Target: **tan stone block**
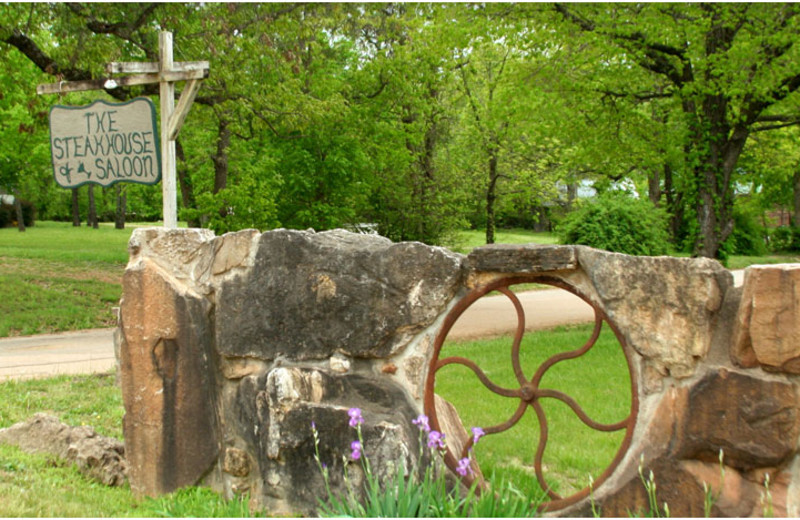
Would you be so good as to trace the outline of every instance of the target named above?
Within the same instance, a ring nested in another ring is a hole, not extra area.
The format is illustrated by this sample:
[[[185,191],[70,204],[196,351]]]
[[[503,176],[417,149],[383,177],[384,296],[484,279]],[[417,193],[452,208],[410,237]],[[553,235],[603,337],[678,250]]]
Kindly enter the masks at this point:
[[[143,259],[127,269],[123,279],[123,297],[121,303],[121,329],[125,339],[120,352],[121,386],[126,413],[123,422],[131,488],[134,492],[151,495],[172,491],[183,486],[196,484],[217,460],[218,444],[215,420],[213,376],[209,371],[210,352],[208,322],[208,303],[202,298],[181,287],[177,281],[162,271],[150,259]]]
[[[739,366],[752,367],[757,363],[767,370],[800,374],[800,264],[786,264],[771,266],[751,266],[745,273],[744,287],[731,350],[731,357]]]

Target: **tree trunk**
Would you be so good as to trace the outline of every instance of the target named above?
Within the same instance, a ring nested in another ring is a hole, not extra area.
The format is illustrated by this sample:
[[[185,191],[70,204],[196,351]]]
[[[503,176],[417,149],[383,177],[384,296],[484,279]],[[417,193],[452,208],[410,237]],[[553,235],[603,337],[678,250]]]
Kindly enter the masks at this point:
[[[74,227],[81,227],[81,222],[79,204],[79,195],[78,188],[72,188],[72,219]]]
[[[793,179],[793,213],[792,224],[796,227],[800,227],[800,166],[798,166],[794,174]]]
[[[97,229],[99,225],[97,217],[95,201],[94,192],[94,184],[89,184],[88,189],[89,208],[88,209],[87,226],[91,226],[92,228]]]
[[[180,139],[176,139],[176,141],[177,173],[181,194],[182,203],[184,208],[197,209],[190,177],[188,175],[188,168],[184,151]],[[201,227],[198,219],[188,219],[187,223],[188,227],[193,228]]]
[[[228,167],[228,156],[227,152],[229,147],[231,134],[228,123],[225,119],[219,119],[217,148],[216,152],[212,157],[215,175],[214,180],[213,193],[216,194],[227,187]],[[223,203],[218,210],[219,215],[224,218],[228,215],[230,210],[227,204]]]
[[[671,239],[674,244],[678,245],[682,238],[681,233],[684,218],[683,193],[678,193],[674,187],[673,170],[669,164],[664,164],[664,191],[666,198],[667,210],[670,216],[669,224],[669,228]]]
[[[124,229],[126,220],[127,192],[119,182],[116,186],[116,202],[115,225],[115,229]]]
[[[654,168],[648,178],[648,196],[651,201],[656,207],[660,207],[661,193],[662,195],[660,182],[661,182],[660,172]]]
[[[18,191],[15,189],[13,190],[14,196],[14,204],[18,226],[19,232],[25,232],[26,228],[25,226],[24,219],[21,202]]]
[[[567,211],[571,210],[575,201],[577,197],[578,183],[576,182],[572,182],[567,185]]]
[[[496,188],[498,177],[497,167],[498,159],[496,154],[491,154],[489,161],[489,184],[487,189],[486,202],[486,214],[487,218],[486,227],[486,244],[491,244],[495,243],[495,230],[496,226],[495,205],[497,197]]]
[[[230,144],[231,134],[229,127],[229,123],[224,119],[220,119],[219,124],[217,147],[217,151],[212,157],[215,175],[214,180],[213,193],[215,194],[227,187],[228,165],[228,158],[227,151]]]

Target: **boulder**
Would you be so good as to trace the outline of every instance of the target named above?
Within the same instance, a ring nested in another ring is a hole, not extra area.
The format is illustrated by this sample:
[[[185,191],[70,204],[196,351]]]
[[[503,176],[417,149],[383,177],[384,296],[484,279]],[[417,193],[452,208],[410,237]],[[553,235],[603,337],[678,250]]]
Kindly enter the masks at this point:
[[[265,505],[273,515],[300,511],[314,516],[319,499],[327,499],[323,478],[315,459],[314,435],[312,425],[318,432],[320,461],[326,465],[331,476],[331,489],[334,494],[344,493],[346,488],[342,478],[346,465],[356,484],[361,474],[361,462],[352,460],[350,446],[358,437],[356,429],[348,426],[350,409],[359,408],[365,422],[361,427],[364,442],[363,455],[368,458],[376,476],[383,481],[395,475],[399,464],[410,472],[415,465],[419,451],[417,431],[411,422],[416,416],[402,389],[386,379],[352,375],[346,376],[320,369],[276,368],[268,374],[265,387],[256,396],[256,430],[258,434],[256,451],[261,477]]]
[[[709,373],[691,388],[684,414],[683,429],[676,455],[682,459],[693,459],[712,462],[718,459],[720,449],[724,451],[725,464],[743,471],[759,468],[779,466],[788,462],[797,452],[797,440],[800,433],[800,413],[797,386],[787,382],[765,380],[751,375],[732,372],[723,369]]]
[[[123,423],[129,462],[131,487],[135,492],[151,495],[170,492],[184,486],[196,484],[216,461],[219,442],[216,417],[214,372],[211,368],[212,354],[208,319],[209,303],[167,274],[146,257],[127,269],[123,279],[123,298],[121,302],[121,325],[123,340],[120,350],[121,384],[126,412]]]
[[[380,236],[352,234],[341,230],[319,233],[303,231],[276,230],[261,235],[253,266],[249,271],[221,282],[216,298],[216,344],[220,353],[228,357],[248,357],[267,360],[282,358],[294,360],[328,359],[337,352],[360,358],[385,358],[395,353],[415,335],[433,323],[456,293],[462,279],[462,257],[440,248],[432,248],[419,243],[394,243]]]
[[[759,366],[769,371],[800,374],[800,264],[787,264],[772,266],[752,266],[746,269],[740,308],[735,323],[736,328],[731,353],[732,360],[740,366],[749,368]]]
[[[714,320],[723,300],[723,296],[733,282],[732,275],[716,261],[708,259],[686,259],[667,257],[637,257],[601,251],[586,247],[577,246],[579,264],[591,282],[591,287],[586,289],[589,294],[595,294],[596,302],[628,339],[630,345],[663,375],[667,375],[680,379],[687,378],[695,373],[698,362],[706,358],[711,345]]]
[[[80,471],[108,486],[121,486],[127,481],[127,465],[123,443],[115,439],[102,436],[96,433],[93,428],[87,426],[73,427],[61,422],[58,418],[42,413],[38,413],[26,421],[0,430],[0,443],[15,445],[26,451],[47,453],[76,464]]]

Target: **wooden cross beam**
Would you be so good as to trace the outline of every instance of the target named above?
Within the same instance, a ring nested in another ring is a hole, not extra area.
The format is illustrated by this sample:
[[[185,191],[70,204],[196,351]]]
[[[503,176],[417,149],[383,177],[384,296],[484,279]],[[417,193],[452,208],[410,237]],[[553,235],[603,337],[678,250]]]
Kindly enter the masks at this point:
[[[159,62],[112,62],[105,67],[108,74],[131,74],[124,77],[44,84],[37,87],[37,94],[56,94],[79,91],[111,89],[121,86],[128,86],[159,83],[160,87],[161,137],[161,149],[163,208],[164,228],[177,228],[177,201],[175,141],[203,80],[209,76],[209,61],[173,62],[173,40],[171,32],[163,31],[159,34]],[[187,81],[176,107],[175,102],[175,85],[176,81]]]

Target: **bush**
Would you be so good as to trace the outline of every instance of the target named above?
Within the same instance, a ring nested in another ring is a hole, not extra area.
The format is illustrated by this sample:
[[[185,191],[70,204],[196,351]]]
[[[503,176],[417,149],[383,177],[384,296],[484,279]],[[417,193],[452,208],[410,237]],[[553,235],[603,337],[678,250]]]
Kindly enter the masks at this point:
[[[668,253],[669,239],[667,229],[668,217],[665,211],[655,207],[649,200],[637,199],[620,192],[606,192],[595,199],[581,204],[577,209],[565,216],[556,230],[563,244],[580,244],[600,249],[633,255],[662,255]]]
[[[720,257],[724,259],[731,255],[761,256],[766,253],[765,229],[759,222],[760,210],[738,205],[734,207],[733,215],[734,219],[734,230],[721,246]]]
[[[800,227],[792,226],[780,226],[772,230],[768,235],[768,246],[770,251],[775,252],[796,252],[800,251]]]

